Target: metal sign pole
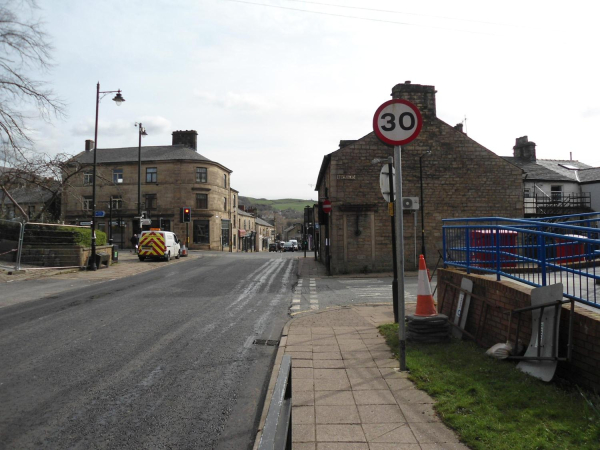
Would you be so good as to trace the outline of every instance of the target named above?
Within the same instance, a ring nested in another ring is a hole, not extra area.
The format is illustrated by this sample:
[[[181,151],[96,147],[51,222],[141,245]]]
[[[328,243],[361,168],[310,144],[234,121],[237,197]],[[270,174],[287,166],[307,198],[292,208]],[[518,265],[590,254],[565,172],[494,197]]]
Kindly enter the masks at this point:
[[[397,240],[396,245],[397,272],[396,277],[398,280],[398,309],[399,315],[398,319],[399,329],[399,342],[400,346],[399,353],[400,371],[406,371],[406,339],[405,316],[405,299],[404,276],[404,245],[403,222],[402,197],[402,179],[401,156],[401,146],[394,146],[395,180],[396,195],[395,198],[395,227]]]

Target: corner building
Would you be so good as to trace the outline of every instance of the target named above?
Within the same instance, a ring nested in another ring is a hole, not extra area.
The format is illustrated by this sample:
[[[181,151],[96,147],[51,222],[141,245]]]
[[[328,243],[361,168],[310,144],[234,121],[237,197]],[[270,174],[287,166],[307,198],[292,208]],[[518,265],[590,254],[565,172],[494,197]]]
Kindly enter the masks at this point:
[[[189,239],[189,249],[229,251],[232,241],[232,205],[237,199],[237,191],[231,189],[231,170],[219,163],[206,158],[197,152],[197,132],[193,130],[173,132],[172,145],[141,147],[141,157],[138,147],[97,149],[96,211],[104,211],[105,216],[97,219],[97,228],[109,234],[110,226],[114,243],[129,249],[131,236],[140,230],[138,215],[138,160],[141,159],[141,208],[150,220],[152,224],[142,225],[141,229],[158,228],[175,232],[183,242]],[[86,150],[70,159],[69,170],[81,172],[73,176],[62,193],[62,217],[66,224],[89,225],[92,213],[93,141],[86,141]],[[181,207],[191,207],[191,224],[182,223],[180,213]],[[108,218],[112,214],[112,223]]]
[[[423,117],[423,126],[418,138],[402,147],[402,196],[416,199],[420,209],[403,210],[405,270],[418,269],[418,258],[421,251],[421,236],[424,229],[426,258],[429,267],[435,267],[442,249],[442,218],[501,216],[506,217],[523,217],[522,170],[489,150],[466,135],[461,124],[453,127],[436,116],[435,86],[413,84],[409,81],[392,87],[392,97],[408,100],[418,107]],[[380,171],[384,163],[372,164],[372,159],[393,157],[393,147],[379,141],[373,131],[356,140],[341,140],[339,149],[324,156],[316,184],[320,202],[328,198],[332,204],[332,213],[321,215],[319,236],[322,262],[328,263],[331,274],[391,271],[393,267],[391,223],[387,202],[383,198],[379,184]],[[329,233],[329,261],[326,260],[325,241]],[[422,223],[420,208],[424,208]],[[423,196],[419,193],[422,182]]]

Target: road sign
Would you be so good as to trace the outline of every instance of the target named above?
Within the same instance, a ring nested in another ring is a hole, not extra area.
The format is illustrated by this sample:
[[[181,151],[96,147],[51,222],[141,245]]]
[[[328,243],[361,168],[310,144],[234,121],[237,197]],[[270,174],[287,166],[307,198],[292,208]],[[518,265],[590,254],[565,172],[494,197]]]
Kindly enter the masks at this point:
[[[389,164],[385,164],[382,168],[380,174],[380,188],[383,196],[386,202],[393,202],[395,198],[395,192],[396,191],[392,192],[392,197],[390,201],[389,173],[388,169]],[[395,170],[392,165],[392,176],[394,176]]]
[[[415,139],[420,133],[422,126],[422,117],[417,107],[412,103],[406,100],[400,99],[393,99],[382,104],[377,110],[373,119],[373,128],[375,133],[379,139],[388,144],[396,146],[404,145]]]
[[[332,208],[331,202],[328,200],[324,200],[322,204],[322,209],[324,213],[328,214],[331,212]]]
[[[105,217],[105,211],[95,211],[95,217],[97,217],[101,218]]]
[[[140,225],[151,225],[152,222],[151,219],[141,219],[140,223],[142,224]]]

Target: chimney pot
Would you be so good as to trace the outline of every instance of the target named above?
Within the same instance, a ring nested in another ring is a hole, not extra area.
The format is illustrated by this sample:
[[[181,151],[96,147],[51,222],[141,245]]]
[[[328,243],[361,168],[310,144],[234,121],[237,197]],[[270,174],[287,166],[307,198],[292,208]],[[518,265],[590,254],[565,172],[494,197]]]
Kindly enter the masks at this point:
[[[93,140],[86,140],[85,143],[85,151],[87,152],[92,150],[95,148],[95,144]]]
[[[197,135],[198,133],[194,130],[187,130],[183,131],[179,130],[172,133],[172,145],[177,145],[181,144],[194,149],[197,152]]]
[[[410,81],[405,81],[405,83],[395,85],[392,89],[392,93],[391,95],[393,99],[402,99],[407,100],[416,105],[424,119],[432,118],[436,118],[436,103],[435,96],[436,92],[434,86],[426,85],[414,84]]]

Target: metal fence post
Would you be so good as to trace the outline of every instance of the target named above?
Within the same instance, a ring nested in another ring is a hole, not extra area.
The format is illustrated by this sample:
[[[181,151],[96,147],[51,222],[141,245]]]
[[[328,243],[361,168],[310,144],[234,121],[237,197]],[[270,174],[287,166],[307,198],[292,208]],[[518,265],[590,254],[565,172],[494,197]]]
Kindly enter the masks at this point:
[[[466,258],[466,264],[467,274],[470,274],[470,250],[469,231],[469,226],[465,227],[465,238]]]
[[[22,249],[23,245],[24,235],[24,223],[20,221],[20,229],[17,254],[15,271],[16,270],[20,270],[21,266],[20,262],[21,262]]]
[[[500,281],[501,277],[500,276],[501,267],[500,242],[501,236],[500,231],[497,227],[494,231],[495,231],[496,249],[496,273],[497,281]]]
[[[538,253],[540,261],[542,280],[542,286],[547,286],[546,263],[546,254],[545,237],[541,233],[541,226],[537,226],[538,230],[540,234],[538,234]]]

